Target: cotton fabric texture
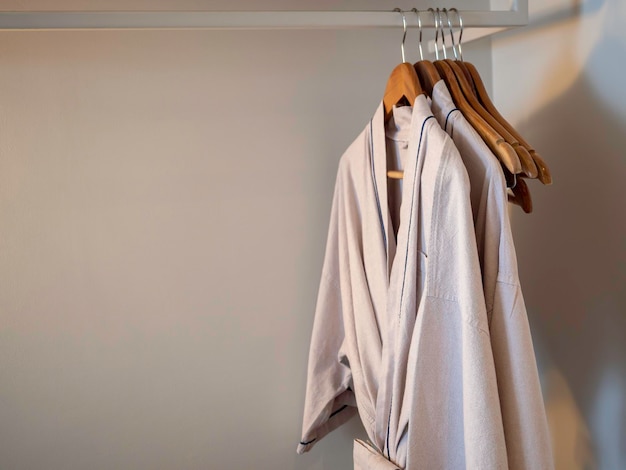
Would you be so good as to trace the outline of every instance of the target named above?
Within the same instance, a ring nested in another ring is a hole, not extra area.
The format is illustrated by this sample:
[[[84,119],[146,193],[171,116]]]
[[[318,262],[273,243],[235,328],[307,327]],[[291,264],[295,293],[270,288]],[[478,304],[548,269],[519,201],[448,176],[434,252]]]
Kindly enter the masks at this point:
[[[513,323],[494,319],[494,311],[507,310],[511,292],[494,296],[488,308],[483,287],[479,248],[492,240],[483,233],[477,242],[469,176],[458,149],[434,116],[423,94],[412,107],[394,108],[393,120],[385,130],[382,102],[371,121],[341,158],[335,188],[325,257],[311,340],[302,436],[297,453],[309,451],[320,439],[358,413],[371,442],[354,441],[354,469],[508,469],[508,449],[500,402],[498,377],[508,377],[506,370],[497,376],[490,327],[509,337],[495,345],[507,354],[527,351],[526,339],[511,338]],[[394,159],[405,169],[402,183],[389,183],[385,172]],[[519,360],[528,375],[534,365],[534,355]],[[526,441],[510,454],[517,460],[533,442]],[[519,310],[519,297],[513,288],[513,304]],[[505,280],[496,268],[496,281]],[[500,364],[514,363],[510,357]],[[509,286],[516,278],[506,277]],[[521,341],[522,347],[510,349]]]
[[[509,470],[550,469],[554,467],[548,428],[529,325],[518,274],[517,261],[507,207],[506,183],[499,162],[475,130],[456,107],[444,82],[440,80],[433,88],[431,109],[441,126],[452,138],[459,151],[468,172],[471,189],[470,196],[487,310],[490,327],[491,344],[494,359],[505,434]]]

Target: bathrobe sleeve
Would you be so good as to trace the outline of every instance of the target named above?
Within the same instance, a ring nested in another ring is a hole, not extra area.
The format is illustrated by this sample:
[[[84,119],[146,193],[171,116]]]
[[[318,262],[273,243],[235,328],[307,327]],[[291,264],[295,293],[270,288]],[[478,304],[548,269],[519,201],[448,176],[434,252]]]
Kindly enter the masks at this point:
[[[502,233],[503,241],[500,247],[501,269],[498,274],[491,317],[490,330],[506,439],[510,470],[528,470],[532,469],[549,470],[554,468],[550,438],[526,309],[517,273],[517,267],[511,232],[507,219]]]
[[[338,176],[334,195],[325,256],[318,296],[310,348],[302,433],[301,440],[296,450],[300,454],[308,451],[324,436],[350,419],[357,411],[353,391],[351,390],[352,376],[348,363],[342,353],[342,346],[345,340],[345,334],[339,272],[341,263],[339,254],[341,198],[341,178]]]

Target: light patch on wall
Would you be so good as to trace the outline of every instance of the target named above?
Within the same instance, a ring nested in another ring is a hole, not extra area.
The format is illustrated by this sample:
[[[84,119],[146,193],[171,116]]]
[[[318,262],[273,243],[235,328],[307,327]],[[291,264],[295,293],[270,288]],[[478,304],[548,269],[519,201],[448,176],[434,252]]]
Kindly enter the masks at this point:
[[[579,470],[591,468],[596,468],[594,454],[591,444],[591,439],[582,414],[577,404],[570,388],[563,375],[557,369],[553,369],[545,375],[546,389],[547,393],[545,397],[546,412],[552,437],[552,442],[556,469]]]
[[[577,7],[553,4],[546,14],[543,10],[531,13],[531,22],[528,28],[493,40],[494,74],[509,82],[516,83],[519,92],[514,95],[510,94],[507,86],[506,96],[495,86],[494,93],[496,104],[502,107],[502,112],[513,123],[524,121],[567,92],[583,73],[602,36],[607,9],[606,5],[587,11],[584,17],[571,16]],[[511,66],[512,60],[516,66]]]
[[[581,33],[578,38],[579,48],[590,49],[587,54],[586,75],[598,99],[609,109],[622,120],[626,120],[626,109],[623,105],[626,101],[626,89],[623,85],[623,63],[626,52],[626,35],[623,30],[626,23],[626,2],[615,0],[605,4],[596,15],[600,21],[596,21],[592,24],[588,24],[588,20],[581,23]],[[601,37],[601,42],[597,39]]]
[[[613,367],[607,367],[604,371],[599,382],[591,417],[591,426],[594,432],[596,445],[598,449],[598,454],[601,458],[600,463],[602,468],[620,468],[620,462],[626,461],[626,450],[624,446],[626,435],[626,429],[622,428],[622,433],[616,433],[615,429],[620,429],[620,422],[626,423],[626,398],[624,394],[626,386],[623,382],[622,374]]]

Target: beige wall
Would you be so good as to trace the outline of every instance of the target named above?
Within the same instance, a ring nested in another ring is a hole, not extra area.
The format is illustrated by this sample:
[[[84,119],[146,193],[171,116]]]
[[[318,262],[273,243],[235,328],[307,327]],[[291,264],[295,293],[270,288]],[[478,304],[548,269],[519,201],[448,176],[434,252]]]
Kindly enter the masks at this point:
[[[514,211],[514,228],[521,276],[543,379],[544,390],[558,468],[564,470],[592,469],[615,470],[626,468],[626,196],[624,191],[626,175],[626,4],[622,0],[531,2],[531,26],[493,40],[494,93],[498,106],[547,159],[554,174],[554,186],[548,187],[531,184],[536,211],[530,217]]]
[[[390,71],[399,60],[400,31],[370,30],[366,31],[146,32],[37,32],[0,34],[0,469],[100,470],[104,469],[342,469],[351,467],[351,437],[361,432],[356,420],[324,441],[308,456],[294,454],[300,431],[308,345],[338,158],[374,112]],[[468,56],[490,76],[489,42],[468,49]],[[376,2],[327,2],[326,7],[369,8]]]

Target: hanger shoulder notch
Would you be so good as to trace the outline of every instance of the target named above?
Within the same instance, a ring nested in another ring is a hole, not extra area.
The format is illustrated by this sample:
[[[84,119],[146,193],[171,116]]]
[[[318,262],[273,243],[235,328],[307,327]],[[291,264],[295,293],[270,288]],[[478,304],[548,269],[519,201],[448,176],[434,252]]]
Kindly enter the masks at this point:
[[[424,92],[416,72],[411,63],[404,62],[395,67],[390,76],[387,82],[383,100],[385,115],[385,122],[387,122],[392,115],[393,106],[401,104],[405,99],[412,107],[418,95]]]

